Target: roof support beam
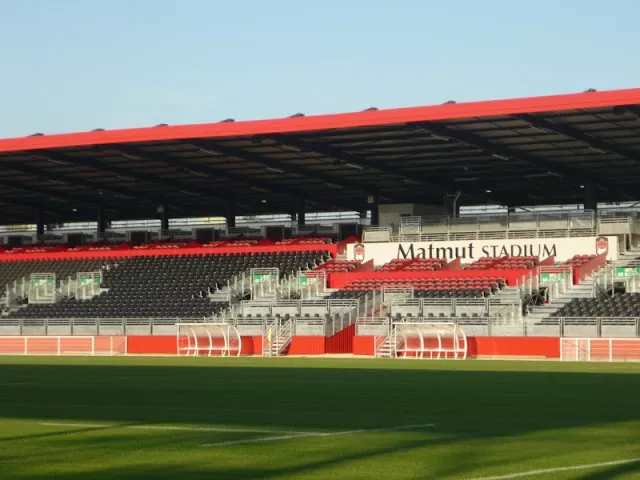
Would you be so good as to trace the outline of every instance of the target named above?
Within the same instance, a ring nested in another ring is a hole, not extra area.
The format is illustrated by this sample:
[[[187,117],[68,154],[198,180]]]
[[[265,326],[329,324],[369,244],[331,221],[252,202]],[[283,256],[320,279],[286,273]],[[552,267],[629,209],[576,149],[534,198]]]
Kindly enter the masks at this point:
[[[285,134],[275,134],[265,137],[276,141],[282,140],[286,144],[316,152],[346,163],[351,163],[367,167],[402,178],[407,185],[421,184],[426,188],[435,190],[440,195],[428,195],[427,198],[435,199],[438,203],[442,202],[447,193],[451,191],[460,191],[466,195],[481,201],[494,201],[502,205],[507,205],[507,200],[498,192],[489,194],[484,190],[474,189],[467,185],[458,185],[451,177],[433,176],[380,163],[366,159],[359,155],[355,155],[341,149],[325,144],[313,142],[307,142]]]
[[[8,189],[14,189],[32,193],[37,189],[37,192],[46,195],[55,201],[72,204],[83,205],[95,205],[100,202],[94,198],[68,194],[69,193],[62,193],[40,187],[30,187],[22,182],[16,182],[6,179],[0,179],[0,187]]]
[[[637,117],[639,120],[640,118],[640,105],[627,105],[623,107],[620,107],[625,111],[630,113]]]
[[[274,186],[265,182],[261,182],[248,179],[246,175],[235,174],[214,169],[207,166],[191,164],[181,159],[164,154],[158,153],[148,153],[135,147],[129,145],[107,146],[109,150],[128,157],[136,157],[142,159],[146,158],[160,161],[170,166],[179,168],[189,172],[197,176],[201,176],[216,179],[224,178],[247,185],[259,192],[270,192],[279,193]],[[245,203],[241,203],[233,198],[238,192],[229,192],[226,202],[233,201],[236,205],[247,206]],[[266,212],[269,207],[256,204],[251,206],[257,213]],[[294,197],[304,192],[294,189],[288,189],[291,191],[285,193]],[[196,141],[186,141],[185,144],[198,146]],[[326,198],[318,200],[326,203]]]
[[[117,197],[125,199],[137,199],[146,202],[153,202],[149,197],[112,187],[105,187],[98,183],[94,183],[87,180],[70,177],[63,174],[59,174],[50,172],[45,172],[37,168],[31,167],[22,163],[15,163],[3,162],[2,166],[8,169],[34,176],[57,183],[63,183],[72,186],[80,186],[90,189],[94,192],[100,192],[109,193]]]
[[[152,175],[144,173],[140,173],[130,169],[110,165],[94,159],[73,157],[64,153],[55,151],[37,151],[33,154],[51,159],[62,164],[66,163],[81,166],[87,166],[91,168],[125,178],[130,178],[140,182],[160,185],[172,191],[188,191],[192,192],[196,195],[221,201],[227,200],[210,192],[210,191],[190,186],[179,181],[165,179]],[[156,204],[161,204],[167,201],[166,198],[155,198],[147,195],[147,198],[153,199]]]
[[[421,125],[426,129],[440,136],[452,138],[461,141],[470,145],[474,145],[492,154],[530,164],[545,173],[552,173],[564,177],[567,183],[572,183],[579,187],[579,184],[592,183],[605,190],[620,191],[619,187],[608,183],[595,176],[569,168],[563,166],[549,160],[531,155],[524,152],[517,151],[503,145],[493,143],[488,140],[474,134],[467,132],[453,129],[440,124],[432,123],[426,123]],[[630,199],[634,197],[627,192],[624,192]]]
[[[272,169],[293,173],[305,177],[315,179],[319,179],[330,185],[337,185],[342,188],[360,191],[365,196],[378,194],[377,187],[363,184],[358,182],[344,180],[318,171],[308,169],[303,167],[282,162],[278,160],[267,158],[260,154],[248,151],[243,148],[223,146],[213,142],[199,140],[189,141],[189,143],[196,145],[204,149],[215,151],[224,155],[245,159],[251,162],[259,164]]]
[[[73,213],[66,210],[60,210],[54,207],[52,209],[50,205],[40,204],[36,202],[24,201],[18,199],[5,197],[0,197],[0,204],[18,207],[25,207],[33,210],[42,209],[44,213],[49,213],[55,215],[66,215],[70,217],[77,217],[77,215],[73,215]],[[25,218],[21,219],[12,215],[6,215],[4,211],[2,213],[3,218],[10,218],[17,221],[31,224],[35,222]],[[34,215],[30,215],[31,220]]]
[[[247,160],[272,169],[285,172],[297,173],[306,177],[324,178],[323,174],[314,172],[295,166],[291,166],[278,161],[264,158],[254,153],[239,148],[223,146],[204,140],[190,140],[185,141],[186,144],[192,145],[203,150],[218,153],[222,155],[234,157]],[[291,187],[285,187],[261,182],[262,188],[274,191],[281,189],[284,193],[297,199],[303,196],[308,199],[311,203],[315,202],[327,206],[335,205],[346,208],[355,208],[356,206],[352,202],[342,200],[334,197],[328,198],[324,194],[320,196],[299,188]],[[226,172],[222,172],[221,175],[246,184],[256,184],[255,180],[250,180],[244,175],[236,175]],[[331,177],[326,181],[342,187],[352,189],[353,186],[346,182],[342,182]],[[358,205],[363,205],[366,201],[366,192],[362,200]]]
[[[513,116],[525,121],[536,128],[558,133],[586,143],[598,151],[607,151],[623,157],[631,159],[636,162],[640,163],[640,158],[632,153],[627,151],[621,146],[610,143],[605,140],[592,136],[574,127],[567,125],[555,123],[545,118],[531,114],[518,114]]]
[[[409,172],[399,168],[371,161],[359,156],[323,143],[308,142],[286,134],[275,134],[262,137],[282,145],[286,145],[314,153],[318,153],[331,158],[347,166],[351,165],[369,168],[388,174],[396,176],[412,184],[419,183],[428,188],[428,197],[441,201],[447,190],[447,182],[451,183],[451,188],[455,188],[451,179],[442,179],[444,182],[433,183],[433,179],[416,172]],[[434,192],[439,192],[439,195],[429,195]]]

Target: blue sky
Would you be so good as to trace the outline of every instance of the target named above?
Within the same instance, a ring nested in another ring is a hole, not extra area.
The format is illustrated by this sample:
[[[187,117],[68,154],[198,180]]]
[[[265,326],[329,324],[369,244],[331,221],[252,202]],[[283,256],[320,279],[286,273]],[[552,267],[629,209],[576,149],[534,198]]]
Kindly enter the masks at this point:
[[[50,133],[156,125],[213,122],[226,118],[247,119],[280,117],[300,112],[311,114],[442,103],[448,100],[464,101],[575,92],[591,88],[602,90],[640,86],[640,64],[637,60],[637,22],[640,17],[639,0],[538,0],[534,2],[498,0],[126,0],[0,0],[0,137],[22,136],[36,132]]]

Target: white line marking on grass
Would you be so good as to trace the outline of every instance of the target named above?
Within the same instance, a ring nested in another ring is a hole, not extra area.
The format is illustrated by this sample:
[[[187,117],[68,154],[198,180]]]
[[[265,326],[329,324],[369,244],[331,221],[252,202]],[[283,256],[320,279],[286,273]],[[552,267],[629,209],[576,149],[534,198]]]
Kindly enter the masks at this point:
[[[594,469],[610,466],[615,466],[627,464],[638,463],[640,462],[640,458],[636,458],[634,459],[630,459],[591,464],[577,465],[573,466],[534,470],[498,476],[484,477],[479,477],[468,480],[507,480],[528,477],[536,475],[548,474],[569,471],[574,471]]]
[[[346,431],[317,433],[309,432],[301,432],[297,434],[282,436],[257,438],[233,441],[220,442],[211,444],[205,444],[201,447],[212,447],[236,445],[242,444],[259,443],[307,437],[327,437],[358,434],[363,433],[388,432],[395,431],[427,428],[431,428],[435,426],[435,424],[430,423],[428,424],[417,424],[371,429],[362,429]]]
[[[387,432],[403,430],[410,430],[435,427],[436,424],[430,423],[428,424],[421,424],[405,425],[392,427],[388,427],[372,429],[361,429],[348,431],[336,432],[323,433],[318,436],[330,436],[349,435],[363,433]]]
[[[258,443],[263,443],[267,442],[285,440],[297,438],[309,437],[313,437],[320,436],[319,434],[298,434],[294,435],[279,436],[269,437],[265,437],[249,439],[231,441],[227,441],[209,444],[200,445],[203,447],[212,447],[227,446],[243,444]]]
[[[44,423],[40,423],[40,425],[45,426],[55,426],[68,427],[91,428],[107,428],[112,427],[112,425],[98,424],[87,424],[65,423],[59,423],[48,422]]]
[[[301,432],[277,430],[257,429],[240,429],[216,427],[187,427],[170,425],[166,426],[160,425],[134,425],[102,424],[58,423],[60,422],[44,422],[39,425],[48,426],[70,427],[81,428],[104,428],[102,429],[113,428],[138,429],[145,430],[174,431],[214,432],[235,433],[264,433],[277,434],[308,435],[314,435],[318,432]]]

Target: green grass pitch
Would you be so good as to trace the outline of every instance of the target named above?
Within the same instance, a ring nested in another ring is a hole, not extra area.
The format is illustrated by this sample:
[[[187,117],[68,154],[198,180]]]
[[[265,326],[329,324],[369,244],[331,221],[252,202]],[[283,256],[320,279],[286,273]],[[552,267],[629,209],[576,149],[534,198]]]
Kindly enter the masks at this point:
[[[64,480],[143,479],[444,479],[640,479],[640,364],[567,364],[546,362],[437,361],[348,359],[244,358],[234,359],[129,357],[117,358],[32,358],[0,357],[0,479],[50,479]]]

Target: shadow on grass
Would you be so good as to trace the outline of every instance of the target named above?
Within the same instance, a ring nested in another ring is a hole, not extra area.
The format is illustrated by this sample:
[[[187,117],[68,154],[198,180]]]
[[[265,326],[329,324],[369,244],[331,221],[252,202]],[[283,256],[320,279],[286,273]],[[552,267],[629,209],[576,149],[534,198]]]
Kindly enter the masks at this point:
[[[623,477],[630,478],[640,478],[640,460],[606,468],[595,473],[586,473],[580,477],[580,480],[610,480]],[[630,474],[638,474],[631,477],[629,477]]]
[[[110,430],[135,426],[141,424],[131,423],[126,424],[121,424],[105,426],[96,426],[76,427],[66,430],[60,430],[53,432],[28,434],[22,435],[0,437],[0,444],[22,440],[44,439],[49,438],[61,437],[99,431]],[[57,425],[43,425],[41,426],[51,428]]]
[[[437,424],[437,434],[412,432],[411,440],[394,437],[383,447],[363,445],[356,451],[317,452],[324,458],[310,458],[311,452],[302,457],[293,444],[279,448],[258,444],[229,449],[203,449],[186,453],[195,457],[194,465],[162,464],[133,465],[127,468],[99,468],[89,463],[82,473],[59,472],[54,477],[71,480],[78,478],[174,478],[188,479],[211,478],[231,479],[296,477],[315,474],[365,460],[389,458],[393,461],[416,450],[451,447],[467,442],[503,438],[506,442],[521,435],[571,428],[640,421],[637,400],[640,395],[640,375],[572,372],[501,371],[367,368],[288,368],[215,365],[210,367],[95,365],[1,365],[0,384],[26,380],[25,385],[0,389],[0,415],[5,418],[80,423],[97,423],[215,425],[252,428],[333,431],[381,428],[432,422]],[[513,466],[531,459],[527,451],[514,451],[506,460],[484,457],[467,448],[458,462],[437,466],[428,460],[413,468],[397,464],[398,478],[461,478],[481,469],[498,468],[505,462]],[[101,429],[81,428],[71,431],[0,438],[9,456],[14,442],[38,439],[55,441],[56,448],[82,449],[95,456],[104,445],[89,438],[75,442],[73,435]],[[234,467],[213,460],[227,450],[251,457],[252,452],[269,452],[285,461],[261,465],[258,459],[247,458],[244,464]],[[160,433],[141,444],[141,454],[176,447],[170,435]],[[606,473],[584,473],[584,480],[598,480],[638,471],[640,463],[609,467]],[[17,478],[48,478],[46,473],[21,476],[19,461],[9,471]],[[367,478],[367,472],[355,470],[340,478]],[[59,459],[53,452],[47,456],[46,445],[42,460],[54,465]],[[137,443],[121,440],[117,450],[135,449]],[[199,463],[202,458],[212,458],[211,462]]]

